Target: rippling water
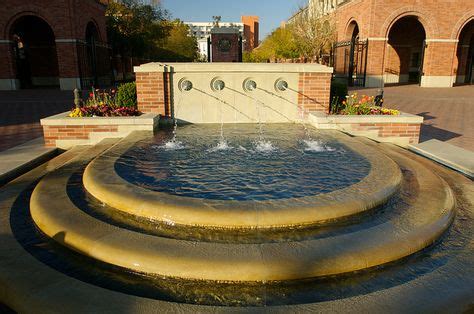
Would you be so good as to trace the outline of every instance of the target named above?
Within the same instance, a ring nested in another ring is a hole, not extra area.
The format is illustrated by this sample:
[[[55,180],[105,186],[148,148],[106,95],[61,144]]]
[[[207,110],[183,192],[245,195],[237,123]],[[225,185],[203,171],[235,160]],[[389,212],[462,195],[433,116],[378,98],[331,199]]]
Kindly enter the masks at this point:
[[[233,125],[224,127],[224,138],[221,138],[219,125],[191,125],[179,128],[175,142],[170,140],[173,134],[169,131],[161,131],[153,138],[139,143],[118,160],[116,169],[120,176],[133,183],[151,190],[187,197],[229,200],[253,200],[280,199],[306,196],[329,192],[346,187],[358,182],[368,174],[371,166],[366,159],[351,150],[327,134],[323,135],[314,130],[309,139],[300,125],[276,125],[266,125],[261,138],[257,125]]]

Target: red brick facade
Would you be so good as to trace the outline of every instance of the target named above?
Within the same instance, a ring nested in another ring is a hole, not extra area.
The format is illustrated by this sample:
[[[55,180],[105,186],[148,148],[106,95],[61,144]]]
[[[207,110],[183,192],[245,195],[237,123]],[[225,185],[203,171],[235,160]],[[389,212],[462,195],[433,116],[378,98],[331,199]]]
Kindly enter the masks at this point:
[[[298,94],[298,104],[300,108],[305,114],[311,111],[319,111],[328,113],[329,109],[330,89],[331,73],[299,73]]]
[[[170,116],[170,90],[169,73],[149,72],[137,72],[136,77],[137,93],[138,109],[144,113],[155,113],[164,116]]]
[[[45,145],[49,147],[56,147],[56,140],[90,140],[90,133],[103,132],[118,132],[118,125],[74,125],[52,126],[43,126],[43,130]]]
[[[358,132],[376,131],[379,138],[402,137],[407,137],[410,144],[417,144],[419,141],[420,127],[419,123],[415,124],[401,123],[359,123],[355,124],[351,124],[350,127],[354,134]]]
[[[237,62],[241,61],[241,48],[239,44],[239,37],[238,33],[211,33],[211,51],[212,49],[211,58],[211,62]]]
[[[247,51],[251,51],[256,48],[259,44],[259,17],[257,16],[243,16],[242,15],[241,20],[244,25],[244,37],[246,41],[244,44],[244,50]]]
[[[472,1],[456,0],[450,1],[414,0],[352,0],[342,4],[332,13],[335,17],[338,41],[344,41],[351,40],[354,22],[358,25],[360,40],[368,40],[367,80],[365,86],[378,87],[386,79],[390,80],[390,76],[398,76],[402,81],[417,71],[422,74],[421,86],[429,86],[449,87],[456,83],[463,83],[464,77],[472,71],[474,26],[474,7]],[[414,61],[418,56],[421,62],[419,66]],[[416,23],[422,28],[420,32]]]
[[[43,85],[59,85],[63,89],[72,89],[85,80],[101,79],[110,74],[110,58],[108,54],[105,20],[105,6],[96,0],[30,0],[26,1],[10,0],[3,0],[0,12],[0,73],[0,89],[18,89],[22,79],[28,76],[28,86]],[[44,36],[44,30],[39,34],[31,34],[31,25],[36,23],[50,30],[53,37],[47,41],[40,38],[33,38]],[[20,56],[18,42],[15,35],[19,37],[25,51],[25,57]],[[92,67],[96,70],[93,74]]]

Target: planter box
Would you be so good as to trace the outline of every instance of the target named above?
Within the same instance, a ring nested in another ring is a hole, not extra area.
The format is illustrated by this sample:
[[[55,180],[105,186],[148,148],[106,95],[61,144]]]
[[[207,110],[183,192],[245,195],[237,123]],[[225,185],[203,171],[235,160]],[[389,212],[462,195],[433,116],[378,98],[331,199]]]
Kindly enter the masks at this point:
[[[400,146],[405,147],[411,144],[417,144],[419,141],[420,128],[423,121],[423,117],[406,113],[402,113],[396,116],[390,115],[330,115],[319,112],[310,112],[308,119],[310,123],[319,129],[336,129],[355,136],[363,136],[381,142],[388,142],[396,144]]]
[[[56,147],[64,149],[68,149],[76,145],[92,145],[97,143],[106,138],[122,138],[137,130],[153,131],[158,125],[159,119],[159,115],[150,113],[135,117],[90,117],[74,118],[68,117],[69,112],[64,112],[41,120],[44,135],[45,145],[51,147]]]

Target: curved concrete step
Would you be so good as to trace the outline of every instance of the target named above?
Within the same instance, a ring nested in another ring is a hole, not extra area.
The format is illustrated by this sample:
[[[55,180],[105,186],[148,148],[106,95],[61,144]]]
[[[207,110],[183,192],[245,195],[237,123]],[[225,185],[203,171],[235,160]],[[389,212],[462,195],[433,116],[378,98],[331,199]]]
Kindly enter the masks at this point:
[[[284,228],[290,226],[305,226],[354,215],[376,207],[387,201],[399,188],[401,181],[401,172],[396,163],[385,155],[341,133],[336,135],[341,142],[369,160],[371,167],[369,174],[359,182],[346,188],[329,193],[306,197],[261,201],[227,201],[181,197],[149,190],[130,183],[119,176],[116,172],[114,166],[117,160],[128,149],[143,138],[143,133],[136,132],[121,142],[108,152],[98,157],[87,166],[82,182],[89,193],[99,200],[121,211],[150,220],[174,224],[218,228]]]
[[[367,294],[353,296],[342,293],[339,299],[323,302],[319,301],[295,305],[251,307],[200,306],[140,297],[93,285],[85,281],[71,277],[40,261],[28,252],[19,242],[12,229],[11,222],[12,209],[18,197],[23,197],[23,190],[65,161],[66,154],[62,154],[25,175],[20,179],[0,189],[0,229],[3,235],[0,244],[0,286],[9,288],[0,290],[0,301],[19,313],[45,313],[54,312],[61,313],[66,310],[71,313],[105,312],[109,313],[154,312],[158,309],[163,312],[194,313],[198,312],[223,313],[247,312],[252,313],[270,312],[274,313],[305,312],[332,313],[361,312],[367,313],[390,312],[402,313],[409,312],[452,312],[461,313],[470,310],[474,294],[474,228],[470,228],[474,220],[474,186],[471,181],[462,175],[434,163],[411,153],[411,157],[421,162],[444,178],[456,192],[456,198],[463,202],[459,208],[461,220],[456,222],[455,230],[461,222],[465,227],[450,235],[442,242],[456,241],[461,231],[468,245],[461,250],[453,248],[457,253],[447,257],[442,264],[410,281],[398,281],[396,285]],[[429,269],[433,266],[430,258],[424,263]],[[78,151],[70,151],[74,155]],[[380,280],[377,275],[374,280]]]
[[[405,155],[387,150],[388,154],[403,168],[412,172],[417,179],[419,193],[413,201],[409,210],[382,224],[356,232],[320,239],[292,242],[253,244],[227,244],[178,240],[147,235],[109,225],[88,215],[76,207],[67,196],[66,187],[68,179],[77,168],[65,167],[44,178],[37,186],[31,198],[31,214],[38,227],[46,234],[58,242],[83,254],[103,262],[140,272],[188,279],[226,281],[282,281],[340,274],[365,269],[397,260],[424,248],[434,242],[450,225],[454,216],[454,199],[450,189],[445,182],[425,167]],[[89,159],[85,157],[76,163],[82,165]]]

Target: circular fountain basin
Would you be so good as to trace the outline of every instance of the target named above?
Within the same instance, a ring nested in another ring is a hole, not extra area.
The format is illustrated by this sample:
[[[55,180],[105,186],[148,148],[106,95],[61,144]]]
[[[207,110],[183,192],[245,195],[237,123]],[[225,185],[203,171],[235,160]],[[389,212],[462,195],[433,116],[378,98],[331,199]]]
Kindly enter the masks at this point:
[[[307,226],[354,215],[381,205],[399,189],[401,178],[400,169],[393,160],[347,136],[336,133],[320,134],[306,142],[297,139],[305,136],[300,126],[265,126],[265,139],[261,142],[253,129],[248,135],[242,134],[243,126],[236,127],[240,132],[232,137],[232,129],[228,130],[226,146],[219,146],[218,127],[191,126],[180,129],[179,144],[173,142],[175,150],[170,150],[166,143],[167,138],[156,138],[151,141],[146,133],[129,137],[90,163],[84,173],[83,182],[87,191],[99,200],[123,212],[155,221],[174,224],[212,228],[284,228],[292,226]]]
[[[87,163],[91,156],[84,156],[70,167],[66,167],[44,178],[35,189],[31,198],[31,214],[36,224],[44,233],[58,242],[83,254],[103,262],[139,272],[186,279],[240,282],[245,281],[284,281],[327,276],[351,272],[385,264],[405,257],[433,243],[450,225],[454,217],[454,199],[451,191],[445,182],[425,167],[396,152],[392,152],[390,156],[416,177],[416,190],[408,210],[402,212],[388,221],[366,229],[327,237],[292,242],[248,244],[234,243],[229,244],[180,240],[149,235],[114,226],[90,216],[74,205],[66,193],[66,188],[69,178],[79,165]]]

